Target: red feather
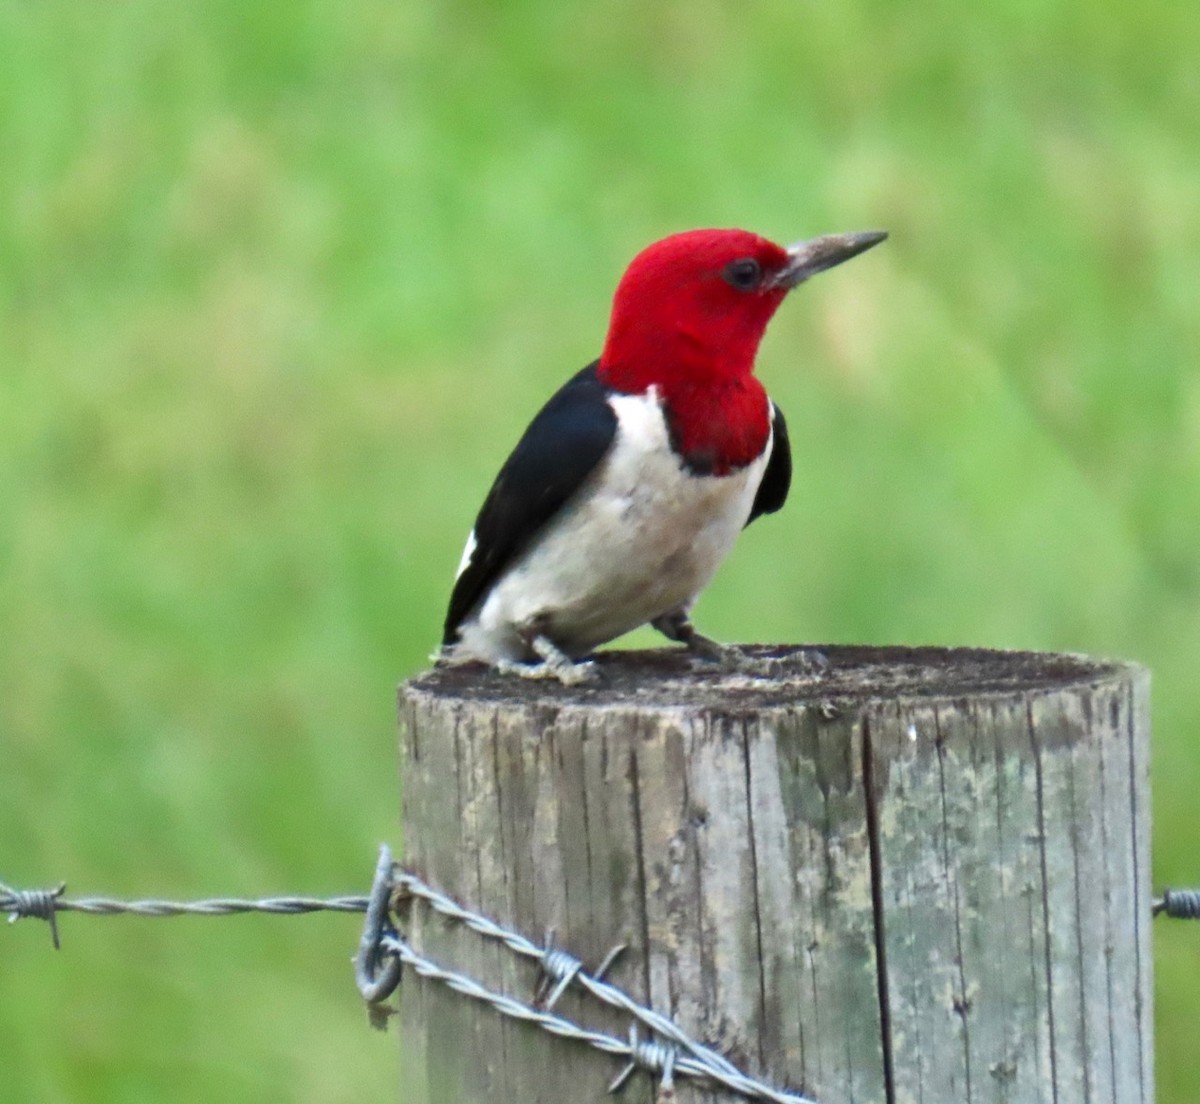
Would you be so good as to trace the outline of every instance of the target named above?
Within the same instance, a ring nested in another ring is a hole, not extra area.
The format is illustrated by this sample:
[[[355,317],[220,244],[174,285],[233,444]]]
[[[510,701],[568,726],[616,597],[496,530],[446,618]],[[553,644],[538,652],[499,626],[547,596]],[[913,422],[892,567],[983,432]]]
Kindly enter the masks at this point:
[[[719,476],[753,461],[765,447],[770,430],[769,405],[764,389],[752,375],[756,353],[766,326],[786,294],[786,288],[770,286],[770,276],[788,266],[787,250],[757,235],[742,230],[698,230],[671,236],[644,249],[631,263],[617,287],[608,332],[599,364],[599,376],[610,387],[636,395],[656,386],[666,411],[675,446],[691,467]],[[736,287],[723,276],[729,264],[749,258],[757,261],[765,277],[760,287],[748,291]]]

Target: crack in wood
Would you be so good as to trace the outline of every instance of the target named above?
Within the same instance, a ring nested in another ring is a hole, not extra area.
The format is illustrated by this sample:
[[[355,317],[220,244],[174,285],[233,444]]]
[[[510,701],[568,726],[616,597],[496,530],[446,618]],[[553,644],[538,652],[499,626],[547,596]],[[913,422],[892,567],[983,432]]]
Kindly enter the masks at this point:
[[[715,1007],[717,999],[717,973],[714,961],[713,941],[704,909],[707,893],[705,885],[703,856],[704,846],[703,834],[707,824],[708,812],[696,804],[691,793],[690,778],[685,774],[682,780],[682,794],[687,828],[691,834],[692,877],[696,886],[693,921],[695,927],[702,1003],[705,1008]],[[705,1042],[711,1045],[715,1042],[715,1025],[710,1023],[705,1025]],[[690,754],[694,733],[689,729],[684,754]]]
[[[1044,794],[1044,772],[1041,747],[1033,715],[1031,698],[1026,695],[1026,724],[1032,750],[1035,769],[1039,859],[1041,876],[1041,905],[1044,941],[1044,980],[1047,1003],[1047,1018],[1049,1030],[1049,1052],[1052,1099],[1055,1104],[1059,1102],[1059,1088],[1056,1029],[1052,964],[1052,938]]]
[[[1086,973],[1083,924],[1084,904],[1080,881],[1080,841],[1079,836],[1081,811],[1078,807],[1076,789],[1076,749],[1072,747],[1068,777],[1068,806],[1069,810],[1073,889],[1075,908],[1076,967],[1080,981],[1078,989],[1079,1042],[1081,1054],[1090,1055],[1086,992],[1086,986],[1082,983]],[[1082,1072],[1085,1104],[1091,1104],[1093,1093],[1093,1073],[1086,1061]]]
[[[1107,907],[1104,911],[1105,923],[1105,971],[1110,1083],[1115,1104],[1118,1081],[1117,1060],[1117,1032],[1115,1018],[1115,1000],[1113,958],[1114,943],[1113,920],[1113,910]],[[1108,798],[1108,734],[1106,731],[1099,742],[1098,769],[1098,784],[1100,811],[1100,824],[1102,851],[1106,854],[1110,853],[1112,845],[1109,821]],[[1104,900],[1112,900],[1112,875],[1109,863],[1101,863]],[[1114,715],[1110,709],[1109,723],[1116,734],[1119,730],[1119,715]],[[1115,697],[1111,704],[1116,705]]]
[[[1137,760],[1137,730],[1135,723],[1134,687],[1131,683],[1125,690],[1126,718],[1126,736],[1129,760],[1130,809],[1132,865],[1135,885],[1142,887],[1142,874],[1140,866],[1140,817],[1138,803],[1139,775]],[[1134,947],[1136,979],[1134,997],[1139,1030],[1137,1034],[1141,1097],[1144,1103],[1148,1087],[1147,1064],[1145,1052],[1145,1030],[1141,1030],[1147,1018],[1147,1010],[1142,999],[1146,982],[1143,972],[1146,968],[1142,960],[1142,947],[1144,918],[1140,909],[1134,909]]]
[[[645,985],[644,998],[648,1004],[653,1002],[651,963],[651,949],[649,923],[646,868],[637,749],[637,734],[636,727],[629,748],[629,774],[631,790],[631,807],[633,822],[633,846],[636,866],[637,904]]]
[[[512,905],[509,877],[508,849],[506,842],[504,787],[501,780],[499,746],[499,709],[492,713],[490,729],[492,769],[491,783],[495,788],[497,827],[497,845],[499,852],[499,873],[500,889],[507,910],[511,911]],[[509,1068],[510,1033],[514,1027],[506,1020],[501,1024],[500,1039],[500,1056],[504,1069]]]
[[[895,1072],[888,973],[882,862],[878,801],[876,789],[874,754],[869,717],[864,713],[861,725],[862,751],[862,779],[868,846],[871,900],[876,961],[875,967],[886,1104],[896,1104]]]
[[[754,816],[754,790],[748,724],[742,723],[743,762],[746,792],[747,834],[751,878],[755,937],[758,962],[759,1015],[762,1026],[758,1033],[759,1046],[757,1058],[761,1069],[765,1069],[767,1059],[763,1048],[766,1040],[767,1010],[767,986],[765,970],[763,933],[762,928],[762,907],[759,882],[759,871]]]
[[[954,1002],[954,1010],[959,1019],[963,1035],[963,1054],[966,1096],[967,1104],[973,1101],[969,1014],[971,1001],[967,991],[963,946],[960,890],[950,853],[950,834],[945,763],[946,753],[939,712],[935,707],[933,714],[938,771],[938,783],[941,818],[943,875],[950,889],[953,908],[955,947],[955,962],[957,970],[958,994]]]

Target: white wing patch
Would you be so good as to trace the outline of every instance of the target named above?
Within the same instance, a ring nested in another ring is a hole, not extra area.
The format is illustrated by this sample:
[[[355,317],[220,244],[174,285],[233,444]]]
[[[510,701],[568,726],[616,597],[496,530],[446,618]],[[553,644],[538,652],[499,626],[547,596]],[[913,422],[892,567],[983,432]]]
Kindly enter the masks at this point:
[[[455,577],[456,581],[463,573],[470,564],[477,547],[477,539],[473,529],[468,537]]]

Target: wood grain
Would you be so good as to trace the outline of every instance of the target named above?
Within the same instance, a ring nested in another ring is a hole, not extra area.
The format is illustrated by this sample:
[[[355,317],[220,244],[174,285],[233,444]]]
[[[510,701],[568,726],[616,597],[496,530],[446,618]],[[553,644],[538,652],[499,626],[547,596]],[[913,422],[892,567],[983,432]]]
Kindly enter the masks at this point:
[[[539,941],[551,930],[558,944],[594,966],[617,941],[631,945],[610,978],[746,1069],[831,1104],[917,1102],[1143,1103],[1152,1100],[1148,856],[1148,678],[1139,667],[1076,657],[972,650],[830,648],[830,669],[814,676],[787,647],[753,646],[747,671],[729,674],[693,666],[675,651],[603,654],[599,687],[549,687],[477,670],[437,669],[400,688],[406,863],[439,888]],[[402,986],[403,1101],[559,1101],[600,1099],[618,1064],[409,977]],[[537,971],[415,905],[405,923],[421,952],[514,995],[532,999]],[[624,1036],[627,1022],[567,991],[557,1010],[581,1023]],[[640,1074],[625,1092],[626,1100],[651,1101],[652,1085]],[[727,1099],[680,1083],[679,1101]]]

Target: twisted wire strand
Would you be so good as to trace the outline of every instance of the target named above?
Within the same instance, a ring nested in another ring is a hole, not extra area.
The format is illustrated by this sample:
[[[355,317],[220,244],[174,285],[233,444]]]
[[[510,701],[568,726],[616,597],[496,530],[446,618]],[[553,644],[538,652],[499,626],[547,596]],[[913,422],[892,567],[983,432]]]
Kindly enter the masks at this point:
[[[55,905],[56,912],[76,912],[94,915],[132,914],[148,917],[165,917],[187,915],[217,916],[250,913],[264,913],[280,915],[295,915],[323,911],[360,913],[365,911],[368,899],[363,896],[346,896],[327,898],[283,896],[257,899],[214,898],[185,902],[174,902],[156,899],[125,901],[96,897],[58,900]],[[0,909],[4,909],[4,902],[0,899]]]
[[[394,874],[394,883],[402,892],[426,901],[434,910],[451,919],[458,921],[485,938],[499,941],[515,953],[536,961],[554,975],[560,977],[555,968],[560,963],[559,969],[574,969],[571,982],[582,987],[595,998],[632,1016],[654,1032],[685,1050],[707,1066],[731,1076],[740,1076],[740,1071],[722,1055],[688,1036],[674,1021],[638,1003],[621,990],[597,977],[574,967],[574,961],[552,950],[540,947],[527,938],[500,925],[485,916],[472,912],[432,887],[410,872],[399,870]]]
[[[1200,919],[1200,889],[1172,889],[1168,888],[1163,891],[1162,897],[1156,900],[1153,907],[1154,915],[1164,915],[1173,919]]]
[[[465,907],[393,863],[386,847],[381,848],[372,894],[326,898],[286,896],[255,899],[213,898],[182,902],[157,899],[125,900],[103,897],[65,898],[65,883],[51,890],[18,890],[0,883],[0,913],[9,912],[10,923],[22,918],[40,918],[50,923],[55,946],[59,946],[56,919],[59,912],[76,912],[88,915],[135,915],[155,918],[187,915],[216,916],[251,913],[292,915],[322,911],[368,913],[355,967],[356,978],[365,998],[376,1007],[400,982],[399,968],[391,969],[380,958],[411,967],[419,976],[442,983],[461,995],[488,1004],[501,1014],[530,1022],[551,1033],[588,1044],[605,1053],[627,1059],[627,1066],[612,1084],[618,1088],[637,1067],[662,1074],[664,1088],[669,1088],[674,1074],[709,1080],[745,1097],[780,1104],[814,1104],[809,1098],[775,1089],[744,1074],[721,1055],[690,1038],[673,1021],[641,1005],[619,989],[584,971],[580,960],[551,944],[542,946]],[[443,967],[420,954],[392,927],[387,902],[405,896],[426,901],[435,911],[535,962],[556,984],[545,1009],[537,1009],[517,999],[489,990],[471,977]],[[577,1025],[551,1011],[554,1002],[570,985],[578,985],[598,999],[631,1015],[634,1021],[628,1041]],[[639,1021],[658,1037],[640,1039],[636,1030]]]
[[[281,896],[256,899],[212,898],[183,902],[156,899],[122,900],[104,897],[69,898],[61,896],[65,886],[52,890],[16,890],[0,882],[0,912],[10,913],[10,922],[24,918],[51,919],[56,913],[73,912],[94,915],[137,915],[145,917],[166,917],[188,915],[216,916],[249,913],[263,913],[289,915],[326,911],[360,913],[366,910],[368,897],[355,895],[321,898],[306,896]]]
[[[660,1040],[640,1040],[634,1027],[628,1040],[581,1027],[553,1012],[536,1009],[512,997],[492,991],[468,976],[445,968],[422,955],[399,935],[388,935],[381,940],[381,946],[420,976],[443,984],[464,997],[487,1004],[504,1016],[531,1023],[552,1034],[586,1044],[605,1053],[624,1058],[633,1065],[657,1073],[673,1073],[700,1080],[707,1080],[749,1099],[768,1101],[772,1104],[816,1104],[812,1099],[772,1088],[734,1069],[718,1068],[695,1056],[677,1055],[675,1047]]]
[[[386,847],[381,848],[372,894],[333,897],[283,896],[254,899],[212,898],[183,902],[149,899],[126,901],[105,897],[65,898],[65,884],[46,890],[17,890],[0,882],[0,913],[8,912],[10,923],[22,918],[38,918],[49,922],[55,947],[59,946],[56,918],[59,912],[156,917],[191,915],[216,916],[251,913],[293,915],[325,911],[369,914],[355,971],[367,1001],[383,1000],[400,981],[400,966],[408,965],[420,976],[443,984],[466,998],[486,1003],[502,1015],[532,1023],[552,1034],[582,1042],[608,1054],[625,1058],[628,1064],[612,1083],[614,1092],[637,1067],[662,1074],[662,1090],[669,1090],[674,1074],[708,1080],[742,1096],[779,1104],[815,1104],[810,1098],[776,1089],[744,1074],[721,1054],[692,1039],[673,1021],[638,1002],[599,976],[585,971],[580,960],[552,944],[543,946],[465,907],[393,863]],[[470,977],[443,967],[416,951],[390,923],[390,905],[407,897],[422,900],[440,914],[538,964],[544,975],[557,982],[545,1008],[539,1009],[510,996],[492,991]],[[552,1011],[553,1004],[566,988],[577,984],[596,999],[633,1017],[629,1040],[579,1026]],[[1153,904],[1154,915],[1200,920],[1200,890],[1166,890]],[[651,1038],[639,1039],[638,1023],[651,1030]],[[395,965],[390,968],[378,960],[386,955]]]

